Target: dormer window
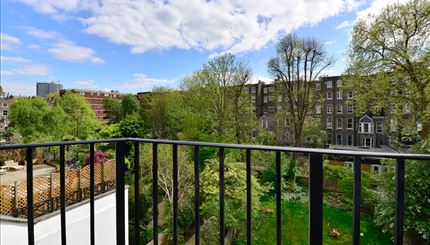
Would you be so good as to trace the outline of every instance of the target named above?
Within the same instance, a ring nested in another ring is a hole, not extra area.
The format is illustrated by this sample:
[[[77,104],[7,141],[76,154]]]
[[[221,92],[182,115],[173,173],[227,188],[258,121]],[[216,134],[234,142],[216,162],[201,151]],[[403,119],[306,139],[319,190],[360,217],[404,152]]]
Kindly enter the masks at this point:
[[[368,116],[366,115],[361,118],[360,117],[359,124],[359,132],[362,133],[374,133],[374,123],[372,119]]]

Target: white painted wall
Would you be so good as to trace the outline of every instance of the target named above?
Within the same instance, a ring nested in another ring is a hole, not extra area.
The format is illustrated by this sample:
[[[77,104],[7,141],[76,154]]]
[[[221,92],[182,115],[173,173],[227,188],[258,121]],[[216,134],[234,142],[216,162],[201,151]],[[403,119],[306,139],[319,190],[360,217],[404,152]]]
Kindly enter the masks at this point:
[[[116,213],[115,192],[110,192],[96,197],[95,204],[95,238],[96,244],[108,245],[112,245],[116,244]],[[81,245],[90,244],[90,203],[87,201],[72,205],[66,212],[67,245]],[[35,230],[35,244],[40,245],[50,245],[61,244],[61,238],[60,215],[58,211],[52,216],[47,215],[43,220],[36,221],[34,228]],[[0,222],[0,245],[24,245],[28,244],[27,239],[27,223],[22,221],[22,219],[13,219],[1,217]],[[127,220],[128,214],[128,191],[126,188],[125,193],[125,209],[126,245],[128,245],[128,224]]]

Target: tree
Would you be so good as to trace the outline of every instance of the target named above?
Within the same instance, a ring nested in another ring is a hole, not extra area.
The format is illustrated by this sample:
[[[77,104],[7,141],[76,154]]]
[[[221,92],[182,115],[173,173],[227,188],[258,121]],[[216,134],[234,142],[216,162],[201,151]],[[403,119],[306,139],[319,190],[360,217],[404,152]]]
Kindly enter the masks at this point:
[[[121,103],[118,101],[111,98],[104,98],[103,101],[103,108],[104,108],[106,113],[106,117],[108,118],[110,123],[118,123],[121,119]]]
[[[282,92],[287,99],[288,105],[285,109],[292,123],[294,138],[293,136],[294,146],[302,146],[302,139],[303,129],[306,118],[313,114],[314,109],[317,102],[316,87],[316,82],[323,71],[333,64],[334,59],[328,56],[321,41],[313,38],[302,38],[298,37],[293,34],[290,34],[281,39],[277,47],[277,54],[268,62],[268,71],[282,87]]]
[[[427,241],[415,244],[427,244],[430,240],[430,180],[429,160],[407,160],[405,163],[405,195],[404,200],[405,204],[404,215],[404,225],[405,233],[409,238],[418,237]],[[387,170],[383,175],[383,180],[378,187],[378,200],[375,211],[375,220],[378,225],[382,227],[384,232],[388,232],[393,234],[394,230],[395,204],[396,199],[395,192],[396,187],[395,180],[395,160],[385,160],[384,163],[386,166]],[[414,152],[426,154],[430,154],[430,140],[427,140],[413,147]]]
[[[116,100],[111,98],[104,98],[103,102],[103,106],[106,111],[107,116],[109,119],[110,123],[117,123],[121,121],[123,119],[129,117],[127,116],[132,116],[137,115],[140,109],[139,101],[138,100],[134,95],[128,94],[123,96],[121,101]]]
[[[163,196],[165,197],[169,204],[173,205],[173,168],[172,147],[168,145],[160,145],[158,148],[158,183],[159,187],[163,190]],[[189,161],[190,158],[189,153],[185,147],[178,147],[178,199],[180,203],[186,199],[188,194],[192,188],[194,179],[193,176],[193,165]],[[141,158],[141,162],[145,163],[146,169],[152,171],[152,151],[150,145],[145,145],[142,151]],[[148,174],[148,176],[152,176],[152,174]]]
[[[246,220],[245,210],[246,204],[246,172],[245,163],[235,161],[228,155],[225,159],[225,222],[226,228],[232,235],[233,239],[243,239],[245,234],[245,228],[244,224]],[[205,223],[202,227],[202,238],[211,244],[219,239],[218,232],[211,232],[211,227],[219,227],[218,219],[219,215],[219,165],[218,161],[214,159],[210,159],[205,162],[205,167],[201,174],[201,184],[202,198],[201,211],[203,219],[205,219]],[[269,187],[260,184],[255,176],[251,174],[252,214],[254,217],[260,212],[262,207],[260,200],[263,195],[268,192]]]
[[[62,109],[50,106],[47,102],[37,97],[33,98],[19,98],[14,100],[10,107],[9,116],[9,120],[11,121],[11,125],[23,138],[24,143],[27,143],[39,141],[58,141],[65,137],[70,129],[70,125],[66,115]]]
[[[90,106],[83,96],[73,93],[67,93],[55,101],[55,105],[62,109],[66,113],[67,117],[66,122],[71,122],[71,130],[70,134],[74,137],[78,139],[86,139],[95,134],[97,129],[101,128],[101,122],[96,119],[95,115]]]
[[[233,139],[236,143],[241,143],[246,135],[246,131],[250,130],[250,121],[253,128],[255,117],[252,112],[249,97],[245,96],[245,86],[251,77],[251,72],[246,63],[238,59],[233,54],[225,54],[214,59],[203,65],[202,69],[183,80],[182,86],[186,93],[191,96],[198,97],[204,101],[206,105],[207,114],[211,120],[212,130],[216,141],[230,141],[229,137],[234,136]]]
[[[420,133],[422,139],[428,138],[430,130],[430,44],[430,2],[423,0],[412,0],[405,4],[396,4],[388,6],[378,15],[371,15],[365,20],[360,20],[355,24],[352,34],[352,39],[349,57],[350,61],[344,80],[355,90],[354,95],[358,112],[375,111],[382,110],[397,127],[397,134],[398,138],[407,133],[403,130],[411,130],[403,127],[406,116],[413,115],[413,131],[417,132],[416,122],[422,123],[422,129]]]
[[[122,96],[121,107],[121,113],[120,113],[122,118],[126,118],[128,116],[134,115],[138,113],[140,108],[139,102],[135,96],[130,94],[129,94]]]
[[[142,96],[140,100],[141,114],[147,126],[151,132],[153,138],[166,138],[175,139],[177,138],[177,134],[181,129],[177,127],[186,127],[181,125],[180,124],[180,119],[181,113],[184,109],[182,106],[182,97],[180,92],[160,87],[161,88],[156,88],[150,93]]]

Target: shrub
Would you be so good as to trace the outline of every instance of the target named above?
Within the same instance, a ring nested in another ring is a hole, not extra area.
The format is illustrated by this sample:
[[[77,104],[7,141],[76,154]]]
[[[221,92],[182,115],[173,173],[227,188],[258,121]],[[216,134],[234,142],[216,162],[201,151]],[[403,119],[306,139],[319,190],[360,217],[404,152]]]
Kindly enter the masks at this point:
[[[104,163],[108,160],[107,153],[104,152],[100,150],[96,150],[94,153],[94,163]],[[88,153],[85,158],[85,163],[86,165],[90,164],[90,153]]]
[[[404,215],[404,227],[406,234],[415,233],[420,237],[428,242],[430,241],[430,168],[430,161],[425,161],[409,160],[405,162],[405,195],[404,200],[405,204]],[[380,192],[378,196],[379,201],[376,206],[375,213],[375,219],[377,224],[383,228],[383,231],[393,234],[395,218],[395,190],[396,186],[395,181],[395,160],[388,160],[384,162],[387,166],[387,171],[383,176],[383,181],[379,189]],[[414,147],[414,151],[430,154],[430,139],[420,145]]]

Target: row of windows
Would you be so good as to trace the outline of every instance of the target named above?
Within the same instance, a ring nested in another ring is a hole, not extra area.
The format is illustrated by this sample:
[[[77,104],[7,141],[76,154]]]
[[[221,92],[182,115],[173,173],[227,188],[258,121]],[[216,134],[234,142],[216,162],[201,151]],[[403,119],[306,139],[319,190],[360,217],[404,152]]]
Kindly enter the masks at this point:
[[[343,139],[343,135],[341,134],[336,134],[336,138],[334,143],[337,145],[344,145],[353,146],[354,144],[354,136],[352,135],[346,135],[345,140],[344,142]],[[332,140],[331,135],[328,135],[327,140],[327,144],[333,144]]]
[[[80,95],[85,96],[98,96],[111,97],[115,98],[120,96],[117,94],[102,93],[98,92],[80,92]]]
[[[372,123],[366,122],[362,122],[364,123],[360,123],[359,128],[359,132],[362,133],[374,133],[374,124]],[[377,122],[376,125],[376,132],[378,133],[382,133],[384,129],[383,122]]]
[[[343,112],[343,104],[337,104],[336,106],[336,110],[337,114],[342,114]],[[327,114],[333,114],[333,105],[331,104],[327,104],[326,107],[327,110],[326,111]],[[347,112],[348,114],[352,114],[353,112],[353,105],[351,104],[347,104]],[[316,114],[321,114],[321,107],[322,106],[318,105],[316,107]]]
[[[337,145],[344,145],[353,146],[354,144],[354,136],[352,135],[346,135],[344,140],[343,134],[336,134],[335,143]],[[366,147],[373,147],[375,146],[375,142],[374,138],[370,137],[363,137],[359,143],[361,146]],[[332,144],[332,142],[331,135],[328,135],[327,140],[327,144]],[[382,144],[384,143],[382,139],[380,143]]]
[[[274,91],[274,88],[272,87],[264,87],[263,89],[263,93],[270,93]],[[247,91],[250,94],[255,94],[256,92],[256,88],[254,85],[253,87],[249,87]]]
[[[347,122],[346,129],[350,129],[350,130],[354,129],[354,119],[352,118],[347,118]],[[336,129],[343,129],[344,125],[343,124],[343,118],[336,118]],[[327,119],[326,127],[329,129],[333,129],[333,118],[329,117]]]
[[[337,95],[336,97],[338,100],[343,99],[343,92],[341,91],[337,91],[336,95]],[[327,100],[332,100],[333,98],[333,92],[329,91],[328,93],[327,91],[327,97],[326,95]],[[352,91],[348,91],[347,94],[347,99],[353,99],[353,93]]]
[[[359,133],[374,133],[374,127],[373,123],[364,122],[360,122],[358,127]],[[347,118],[346,130],[347,129],[354,129],[354,119],[352,118]],[[343,129],[344,125],[343,122],[343,118],[336,118],[336,129]],[[329,129],[333,129],[333,118],[329,117],[328,116],[326,123],[326,128]],[[377,122],[377,126],[376,131],[378,133],[383,133],[384,128],[383,123],[384,122]]]
[[[326,82],[327,88],[333,88],[333,81],[329,80]],[[338,87],[342,87],[343,82],[341,81],[343,80],[337,80],[336,82],[336,86]],[[321,90],[321,84],[322,83],[318,82],[316,84],[316,90]]]

